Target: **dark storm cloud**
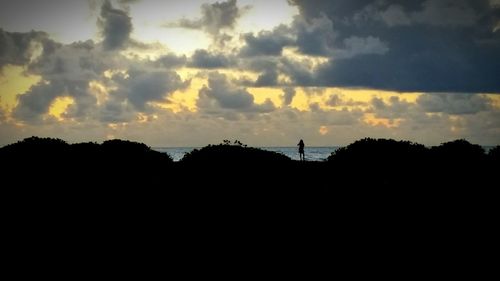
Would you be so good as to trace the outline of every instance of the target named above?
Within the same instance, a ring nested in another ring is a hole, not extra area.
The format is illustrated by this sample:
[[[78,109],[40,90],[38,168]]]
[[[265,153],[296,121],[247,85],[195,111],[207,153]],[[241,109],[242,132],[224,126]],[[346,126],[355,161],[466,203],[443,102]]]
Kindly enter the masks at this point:
[[[354,21],[381,21],[390,27],[403,25],[418,24],[423,24],[439,26],[472,26],[480,17],[477,9],[481,9],[481,0],[474,3],[468,1],[435,0],[431,1],[423,1],[418,8],[410,9],[396,2],[392,3],[375,2],[366,6],[359,12],[354,15]]]
[[[251,33],[244,34],[243,38],[246,44],[240,51],[240,56],[246,57],[259,56],[277,56],[281,55],[282,51],[285,46],[293,44],[294,42],[293,38],[290,37],[290,29],[283,24],[272,31],[261,31],[255,36]]]
[[[301,15],[295,19],[293,26],[298,35],[297,45],[300,51],[305,54],[326,56],[330,58],[329,62],[298,77],[299,66],[287,71],[294,75],[292,79],[298,86],[311,80],[318,86],[332,86],[363,87],[402,91],[445,92],[500,92],[500,81],[497,77],[500,72],[500,31],[497,26],[500,6],[491,5],[489,0],[465,0],[453,1],[449,0],[389,1],[363,0],[355,1],[327,0],[292,0],[291,2],[299,7]]]
[[[375,113],[375,116],[379,118],[386,118],[391,119],[404,118],[410,116],[416,112],[422,113],[427,112],[421,108],[418,108],[414,103],[410,103],[396,96],[391,96],[386,102],[380,98],[376,97],[372,98],[371,103],[372,108],[366,112]]]
[[[284,94],[283,97],[283,101],[284,105],[290,105],[296,93],[295,89],[293,88],[284,88],[283,90]]]
[[[127,4],[125,5],[130,4],[136,3],[142,1],[140,0],[120,0],[118,1],[122,4]]]
[[[123,122],[127,120],[131,120],[137,111],[148,111],[148,102],[158,102],[165,101],[166,97],[174,91],[186,87],[190,81],[182,81],[178,75],[169,69],[185,63],[186,58],[173,55],[166,55],[153,62],[124,57],[117,52],[109,53],[101,48],[91,40],[64,45],[47,39],[42,42],[42,52],[36,59],[27,65],[28,72],[42,77],[42,82],[31,87],[29,91],[19,97],[18,104],[13,113],[18,120],[30,122],[41,121],[57,97],[71,97],[74,103],[68,107],[63,117],[79,119],[96,118],[105,122]],[[96,95],[89,89],[91,81],[97,81],[102,84],[117,89],[110,93],[105,104],[98,105]],[[107,70],[117,70],[126,71],[126,74],[115,74],[108,78],[103,74]]]
[[[366,105],[366,103],[364,102],[359,101],[355,101],[352,99],[347,99],[338,94],[335,94],[330,96],[328,100],[326,101],[326,105],[334,107],[341,106],[353,106],[353,107]],[[376,99],[377,101],[378,103],[379,99]]]
[[[169,54],[165,55],[164,55],[160,57],[155,61],[156,65],[162,66],[166,68],[175,68],[180,67],[185,65],[187,61],[186,55],[178,56],[172,53]]]
[[[264,113],[273,111],[276,109],[273,103],[269,99],[263,104],[259,105],[254,103],[254,97],[244,88],[233,85],[224,74],[214,72],[209,74],[208,82],[208,86],[204,86],[199,92],[199,98],[197,102],[197,106],[207,112],[215,114],[220,114],[223,109],[249,113]]]
[[[128,122],[134,119],[135,115],[135,111],[132,106],[113,96],[113,98],[106,102],[100,111],[98,115],[99,121],[106,123],[115,123]]]
[[[315,82],[314,74],[312,71],[312,67],[310,63],[293,61],[283,57],[280,61],[280,65],[281,71],[285,74],[290,77],[293,85],[302,86],[315,86],[316,80]]]
[[[27,33],[9,32],[5,31],[0,28],[0,69],[7,64],[18,65],[24,65],[28,63],[36,47],[33,44],[37,42],[40,43],[43,41],[47,40],[48,36],[46,33],[42,32],[32,31]]]
[[[113,8],[109,0],[105,0],[101,8],[100,18],[98,21],[98,25],[100,26],[102,34],[104,38],[103,43],[103,47],[107,50],[113,50],[122,48],[125,44],[129,41],[132,30],[132,20],[126,11],[121,10]]]
[[[305,19],[300,17],[296,17],[294,22],[293,27],[297,34],[297,41],[296,43],[300,51],[305,54],[326,56],[331,54],[336,36],[333,27],[332,21],[324,15],[317,18]]]
[[[255,87],[263,87],[276,86],[278,83],[278,73],[276,69],[268,69],[258,76],[258,77],[255,83]]]
[[[201,6],[201,11],[202,15],[201,18],[195,20],[187,19],[182,19],[177,22],[165,25],[168,27],[180,27],[192,29],[201,29],[212,35],[217,36],[219,35],[222,29],[233,29],[237,20],[242,14],[243,10],[238,7],[236,0],[229,0],[225,2],[218,2],[211,4],[206,3]]]
[[[31,87],[29,91],[18,97],[18,104],[14,111],[14,116],[20,120],[33,122],[39,120],[42,116],[48,112],[51,105],[57,97],[70,97],[74,99],[75,104],[71,106],[71,117],[82,117],[86,115],[88,110],[90,110],[96,105],[96,98],[88,93],[88,85],[90,80],[98,78],[101,72],[111,65],[107,58],[97,51],[95,45],[92,41],[80,42],[64,45],[47,39],[42,42],[42,53],[32,62],[27,67],[28,74],[40,75],[43,81]]]
[[[279,57],[255,56],[257,57],[249,57],[241,59],[238,66],[246,70],[250,70],[259,73],[258,78],[254,81],[240,81],[241,84],[247,86],[260,87],[264,87],[275,86],[279,85],[278,77],[279,75]]]
[[[13,116],[18,119],[26,121],[37,121],[40,116],[48,112],[50,106],[55,99],[59,96],[63,95],[65,88],[65,84],[60,81],[54,81],[50,83],[40,83],[32,88],[26,93],[18,97],[18,104],[13,112]]]
[[[491,109],[491,100],[484,96],[478,95],[441,93],[439,94],[425,94],[420,96],[417,100],[417,104],[426,112],[440,112],[459,115],[466,114],[475,114],[482,111],[487,111]]]
[[[217,73],[211,73],[208,80],[208,87],[203,87],[200,91],[200,98],[207,98],[217,102],[219,106],[223,108],[234,109],[245,109],[250,108],[253,104],[254,99],[252,95],[242,88],[237,88],[230,84],[225,75]]]
[[[115,80],[118,84],[118,89],[115,91],[117,95],[125,95],[130,103],[139,111],[145,111],[148,102],[159,102],[166,101],[166,97],[176,90],[184,88],[187,86],[181,79],[179,75],[173,71],[159,70],[147,70],[133,69],[133,68],[128,71],[128,77],[124,79],[120,77]]]
[[[121,122],[132,120],[137,112],[144,112],[150,110],[149,102],[165,102],[168,95],[176,90],[185,88],[191,81],[183,81],[172,69],[186,64],[186,57],[167,54],[154,61],[125,57],[118,52],[107,52],[111,50],[118,50],[141,43],[130,40],[129,36],[132,29],[131,19],[125,11],[113,8],[110,1],[105,1],[101,7],[101,16],[98,22],[104,37],[102,42],[95,44],[92,40],[63,44],[53,41],[43,32],[17,33],[1,32],[0,55],[10,58],[4,62],[25,65],[28,73],[41,76],[42,82],[35,85],[26,93],[18,97],[18,103],[12,115],[23,122],[40,122],[48,112],[54,101],[59,97],[71,97],[73,102],[62,116],[78,120],[97,119],[104,122]],[[96,82],[112,89],[106,99],[99,104],[95,92],[91,88],[91,82]],[[31,57],[35,49],[39,54],[35,58]],[[108,70],[112,72],[111,76],[103,74]]]
[[[104,71],[109,63],[109,57],[104,56],[97,50],[96,45],[93,41],[89,40],[84,42],[76,42],[65,45],[52,41],[45,41],[42,48],[43,50],[42,54],[28,66],[30,73],[39,75],[48,80],[83,80],[87,81],[97,77],[100,72]]]
[[[221,53],[211,53],[207,51],[202,49],[198,49],[192,56],[188,64],[188,66],[196,68],[214,69],[215,68],[226,68],[234,65],[234,59],[230,58],[225,55]]]

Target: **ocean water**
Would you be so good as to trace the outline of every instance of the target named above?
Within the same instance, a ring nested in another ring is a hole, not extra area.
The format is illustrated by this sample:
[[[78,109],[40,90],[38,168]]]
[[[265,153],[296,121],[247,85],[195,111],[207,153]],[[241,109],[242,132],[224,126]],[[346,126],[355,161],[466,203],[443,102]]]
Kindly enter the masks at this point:
[[[327,157],[339,147],[305,147],[305,157],[307,161],[321,161],[326,160]],[[172,157],[174,161],[179,161],[186,153],[198,148],[194,147],[168,148],[166,147],[153,147],[154,150],[161,152],[168,153]],[[298,147],[260,147],[260,149],[271,151],[283,154],[295,160],[299,160]]]
[[[327,157],[339,147],[309,147],[305,146],[305,156],[307,161],[321,161],[326,160]],[[154,150],[161,152],[168,153],[172,157],[174,161],[179,161],[187,153],[191,151],[197,147],[166,148],[167,147],[153,147]],[[277,152],[285,155],[289,157],[294,160],[299,160],[298,147],[259,147],[262,149]],[[483,146],[487,154],[493,146]]]

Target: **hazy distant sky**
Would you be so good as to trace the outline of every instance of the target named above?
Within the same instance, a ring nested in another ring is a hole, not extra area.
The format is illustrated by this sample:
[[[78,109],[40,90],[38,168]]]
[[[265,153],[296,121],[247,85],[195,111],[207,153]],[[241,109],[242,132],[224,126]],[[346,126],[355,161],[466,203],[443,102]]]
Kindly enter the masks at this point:
[[[270,0],[184,1],[126,0],[0,0],[0,146],[32,135],[58,137],[73,142],[120,138],[140,141],[152,146],[197,146],[220,142],[224,139],[236,139],[253,146],[294,146],[301,138],[309,145],[343,145],[364,137],[404,139],[431,145],[460,138],[484,145],[500,145],[500,1],[496,0]]]

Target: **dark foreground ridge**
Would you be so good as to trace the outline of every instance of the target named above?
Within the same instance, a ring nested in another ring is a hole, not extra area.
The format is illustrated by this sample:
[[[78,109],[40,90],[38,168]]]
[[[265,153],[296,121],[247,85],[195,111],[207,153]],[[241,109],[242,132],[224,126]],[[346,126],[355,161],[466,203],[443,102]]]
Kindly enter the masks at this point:
[[[386,139],[361,139],[332,153],[325,162],[294,161],[282,154],[249,147],[238,142],[233,144],[228,141],[218,145],[210,145],[187,154],[178,162],[174,162],[169,155],[153,150],[145,144],[121,140],[109,140],[99,144],[91,142],[87,143],[69,144],[60,139],[32,137],[0,148],[0,154],[2,173],[14,180],[3,189],[8,191],[36,190],[47,196],[52,192],[57,196],[64,192],[75,196],[95,198],[112,195],[136,200],[142,196],[154,200],[199,199],[204,203],[221,201],[234,202],[249,200],[280,202],[286,204],[315,205],[320,201],[326,201],[332,204],[344,204],[341,198],[355,198],[367,204],[378,204],[376,198],[385,200],[399,195],[407,200],[413,200],[445,197],[465,196],[483,189],[494,189],[497,185],[497,169],[500,165],[500,150],[499,145],[486,154],[481,146],[472,144],[464,140],[457,140],[429,148],[416,143]]]
[[[106,226],[115,222],[125,225],[129,223],[190,229],[200,226],[212,227],[215,221],[221,222],[223,227],[232,227],[236,223],[259,225],[263,227],[276,228],[283,224],[302,225],[301,231],[324,231],[318,228],[333,228],[354,239],[381,227],[395,228],[399,231],[414,231],[415,225],[426,225],[426,229],[445,228],[449,225],[492,225],[490,219],[497,204],[498,172],[500,161],[500,146],[494,147],[487,155],[481,147],[460,139],[430,148],[415,143],[382,139],[362,139],[336,151],[324,162],[295,161],[278,153],[247,147],[241,143],[212,145],[191,152],[178,162],[173,162],[168,155],[153,150],[144,144],[120,140],[110,140],[101,144],[89,143],[69,144],[59,139],[32,137],[0,148],[0,159],[3,182],[1,189],[6,209],[12,211],[14,223],[26,225],[26,221],[46,224],[47,219],[54,219],[56,226],[64,226],[68,223],[86,221],[93,226],[97,225]]]
[[[249,187],[268,192],[274,189],[312,191],[326,193],[355,186],[367,188],[374,187],[388,187],[401,188],[412,186],[423,188],[435,187],[443,188],[458,184],[471,187],[480,186],[487,186],[495,180],[495,168],[500,162],[500,145],[486,153],[481,146],[472,144],[464,140],[457,140],[429,148],[417,143],[387,139],[372,139],[368,138],[357,141],[332,153],[326,160],[321,162],[295,161],[284,155],[247,146],[238,141],[233,144],[228,141],[218,145],[209,145],[201,149],[190,152],[178,162],[174,162],[170,156],[153,150],[145,144],[121,140],[109,140],[99,144],[91,142],[85,143],[69,144],[59,139],[32,137],[0,148],[0,157],[3,170],[15,174],[21,174],[19,183],[34,181],[38,186],[48,182],[52,186],[68,187],[77,183],[84,183],[90,187],[96,187],[104,184],[106,188],[122,186],[144,188],[148,187],[206,189],[228,188],[234,190]]]

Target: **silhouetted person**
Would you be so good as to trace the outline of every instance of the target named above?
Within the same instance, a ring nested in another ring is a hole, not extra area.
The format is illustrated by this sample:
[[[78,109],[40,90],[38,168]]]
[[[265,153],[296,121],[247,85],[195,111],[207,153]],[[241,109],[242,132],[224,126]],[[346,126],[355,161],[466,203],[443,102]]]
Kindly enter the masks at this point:
[[[305,161],[304,145],[305,147],[303,140],[301,139],[298,144],[299,148],[299,156],[301,161]]]

